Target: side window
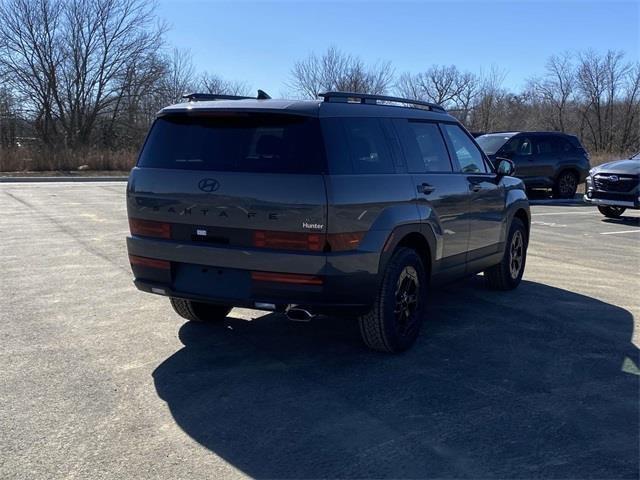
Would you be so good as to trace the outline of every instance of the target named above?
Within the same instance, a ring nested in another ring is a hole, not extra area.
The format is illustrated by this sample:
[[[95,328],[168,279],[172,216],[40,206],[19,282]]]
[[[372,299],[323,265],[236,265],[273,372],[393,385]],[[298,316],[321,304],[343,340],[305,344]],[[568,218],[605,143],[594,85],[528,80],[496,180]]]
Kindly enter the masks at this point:
[[[572,146],[567,140],[560,137],[553,137],[550,136],[546,137],[542,137],[537,141],[538,147],[538,152],[542,154],[549,153],[558,153],[567,152],[572,150]]]
[[[487,169],[480,151],[458,124],[442,124],[443,130],[448,137],[453,148],[453,152],[457,159],[462,173],[486,173]]]
[[[573,150],[573,147],[570,142],[566,139],[561,137],[556,137],[558,138],[554,138],[554,141],[557,145],[557,151],[560,152],[568,152]]]
[[[354,174],[378,174],[395,173],[395,169],[390,152],[387,145],[386,136],[378,119],[372,118],[345,118],[340,121],[343,126],[349,151]]]
[[[510,139],[504,147],[503,146],[502,152],[514,155],[524,156],[529,155],[533,153],[532,143],[530,139],[526,137],[517,137]]]
[[[452,172],[453,170],[442,135],[437,124],[433,123],[414,121],[409,121],[401,119],[395,121],[396,126],[401,135],[402,143],[402,147],[406,157],[408,172],[413,173],[436,172]]]

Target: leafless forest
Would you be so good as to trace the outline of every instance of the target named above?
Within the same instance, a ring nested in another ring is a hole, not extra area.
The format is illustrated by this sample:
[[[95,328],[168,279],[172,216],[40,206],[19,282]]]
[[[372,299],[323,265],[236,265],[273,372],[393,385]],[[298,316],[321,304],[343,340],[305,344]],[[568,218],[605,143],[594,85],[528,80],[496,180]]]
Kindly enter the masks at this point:
[[[77,169],[81,164],[100,170],[129,169],[155,113],[163,106],[177,102],[184,93],[197,90],[212,93],[252,94],[254,87],[239,79],[223,79],[214,72],[199,71],[189,52],[172,49],[165,41],[166,26],[157,16],[151,0],[0,0],[0,171]],[[622,51],[593,50],[561,52],[550,57],[543,69],[518,92],[504,87],[508,72],[492,65],[492,59],[487,58],[487,68],[480,72],[465,72],[453,65],[418,65],[415,72],[397,72],[391,59],[371,64],[336,47],[329,47],[325,52],[294,61],[283,89],[291,97],[314,98],[322,91],[333,90],[392,94],[440,103],[474,132],[527,129],[564,131],[577,134],[595,158],[605,158],[640,150],[640,63],[628,59]]]

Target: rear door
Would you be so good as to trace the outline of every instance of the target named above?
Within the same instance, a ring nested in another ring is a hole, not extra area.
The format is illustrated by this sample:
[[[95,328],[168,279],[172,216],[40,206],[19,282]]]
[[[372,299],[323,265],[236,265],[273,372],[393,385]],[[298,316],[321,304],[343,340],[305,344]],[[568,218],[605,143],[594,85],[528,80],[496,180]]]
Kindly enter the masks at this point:
[[[326,192],[322,174],[326,167],[317,118],[292,115],[267,113],[236,113],[228,111],[216,114],[175,114],[159,118],[152,128],[140,156],[137,168],[132,171],[128,187],[127,202],[129,217],[172,223],[172,240],[234,246],[251,246],[261,242],[260,246],[269,247],[268,241],[291,242],[291,248],[321,250],[326,230]],[[265,234],[259,232],[291,232],[317,234],[291,237]]]
[[[551,179],[555,176],[556,169],[563,159],[565,155],[566,149],[571,148],[571,146],[567,140],[555,135],[539,135],[534,138],[534,150],[536,151],[535,160],[533,163],[530,176],[537,179],[542,182],[546,179]]]
[[[496,174],[491,171],[483,154],[472,138],[460,125],[451,123],[441,124],[450,149],[459,170],[465,176],[469,200],[467,215],[469,222],[469,235],[467,261],[471,261],[498,252],[500,247],[500,241],[503,225],[505,202],[505,190],[503,185],[499,182]]]
[[[442,238],[441,266],[447,268],[465,264],[469,225],[466,213],[469,206],[469,192],[465,175],[454,171],[440,128],[436,122],[417,120],[395,119],[394,123],[401,141],[408,172],[411,176],[413,190],[422,221],[434,219],[439,231],[434,232]]]

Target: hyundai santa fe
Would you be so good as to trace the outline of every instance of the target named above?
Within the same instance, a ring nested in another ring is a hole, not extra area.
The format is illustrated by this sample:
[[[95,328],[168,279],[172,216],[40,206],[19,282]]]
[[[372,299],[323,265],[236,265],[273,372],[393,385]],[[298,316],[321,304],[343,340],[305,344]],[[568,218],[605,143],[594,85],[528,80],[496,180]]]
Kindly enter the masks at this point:
[[[432,286],[482,271],[489,287],[508,291],[520,283],[525,266],[530,224],[529,206],[522,181],[511,176],[514,164],[505,159],[493,166],[465,128],[438,105],[398,98],[330,91],[317,100],[273,100],[260,91],[257,98],[196,94],[188,95],[185,102],[159,111],[127,184],[127,205],[130,229],[127,246],[136,286],[146,292],[167,296],[176,312],[190,321],[221,321],[235,306],[284,312],[290,319],[305,320],[322,313],[357,318],[364,343],[375,351],[398,352],[411,347],[419,333]]]

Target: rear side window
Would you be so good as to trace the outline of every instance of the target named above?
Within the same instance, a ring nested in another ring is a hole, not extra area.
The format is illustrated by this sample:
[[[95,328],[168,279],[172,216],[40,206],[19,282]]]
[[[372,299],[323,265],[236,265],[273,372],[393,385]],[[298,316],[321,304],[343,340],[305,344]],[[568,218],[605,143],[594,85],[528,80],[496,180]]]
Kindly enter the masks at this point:
[[[433,123],[402,120],[396,120],[395,123],[397,129],[402,140],[402,147],[406,157],[408,173],[441,172],[452,172],[453,169],[449,157],[441,132],[437,124]]]
[[[486,173],[487,169],[481,152],[459,125],[453,124],[442,124],[443,130],[448,137],[453,148],[453,152],[460,166],[461,172],[466,173]]]
[[[178,115],[161,117],[154,123],[139,158],[138,167],[177,169],[227,171],[236,172],[301,173],[321,173],[326,170],[318,120],[301,116],[265,114],[230,114],[212,116]]]
[[[335,174],[384,174],[395,173],[395,168],[385,133],[379,119],[373,118],[325,118],[322,122],[330,173]]]
[[[537,140],[538,153],[542,154],[549,153],[559,153],[572,151],[573,147],[569,141],[561,137],[550,136],[548,137],[542,137]]]

